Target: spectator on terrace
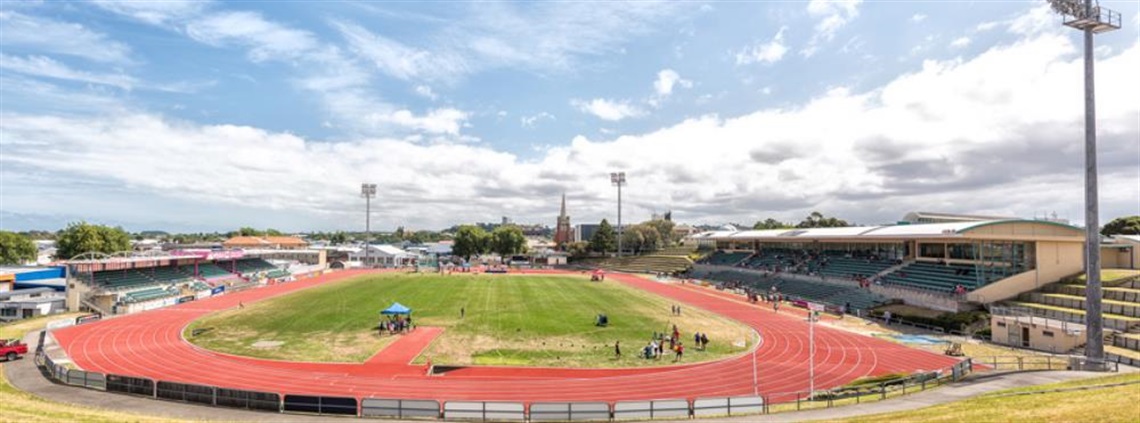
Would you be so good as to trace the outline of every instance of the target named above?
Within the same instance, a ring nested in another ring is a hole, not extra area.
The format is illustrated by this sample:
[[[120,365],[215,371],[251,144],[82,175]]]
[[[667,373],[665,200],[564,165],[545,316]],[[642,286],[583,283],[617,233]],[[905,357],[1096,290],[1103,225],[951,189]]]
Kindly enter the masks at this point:
[[[884,319],[886,325],[889,326],[891,321],[892,315],[891,311],[887,310],[889,311],[885,311],[883,315]]]

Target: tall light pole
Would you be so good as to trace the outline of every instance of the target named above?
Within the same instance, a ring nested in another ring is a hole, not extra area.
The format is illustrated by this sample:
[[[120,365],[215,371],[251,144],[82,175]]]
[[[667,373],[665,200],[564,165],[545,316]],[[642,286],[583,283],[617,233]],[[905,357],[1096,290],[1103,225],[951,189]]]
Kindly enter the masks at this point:
[[[366,221],[365,254],[365,266],[369,265],[370,257],[370,205],[371,199],[375,197],[377,185],[368,183],[363,183],[361,186],[361,197],[366,198]]]
[[[1102,292],[1100,272],[1100,249],[1096,138],[1093,35],[1121,28],[1121,15],[1117,12],[1099,7],[1094,0],[1048,0],[1054,11],[1062,15],[1064,25],[1081,30],[1084,36],[1084,94],[1085,116],[1085,222],[1086,232],[1085,271],[1087,280],[1086,291],[1086,337],[1085,356],[1090,366],[1097,369],[1103,368],[1104,356],[1102,311]]]
[[[625,172],[613,172],[610,174],[611,184],[617,187],[618,199],[618,217],[617,221],[618,231],[618,240],[617,257],[620,258],[622,254],[622,236],[623,232],[621,220],[622,215],[621,210],[621,188],[626,182],[626,177]]]

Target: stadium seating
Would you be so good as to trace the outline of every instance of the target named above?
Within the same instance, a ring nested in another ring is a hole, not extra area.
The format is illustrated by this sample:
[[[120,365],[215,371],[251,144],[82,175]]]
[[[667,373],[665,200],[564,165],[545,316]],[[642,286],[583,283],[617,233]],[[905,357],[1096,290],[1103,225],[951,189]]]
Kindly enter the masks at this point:
[[[260,258],[255,258],[253,259],[242,259],[231,262],[226,262],[221,266],[224,268],[228,268],[232,265],[236,272],[244,275],[276,269],[276,266]]]
[[[198,276],[204,279],[210,279],[230,277],[235,277],[236,275],[212,263],[200,263],[198,266]],[[186,266],[188,271],[193,272],[193,266]]]
[[[291,274],[289,271],[281,269],[276,269],[267,273],[265,277],[276,279],[284,278],[290,276]]]
[[[888,269],[894,265],[893,261],[885,260],[875,260],[864,258],[857,258],[834,255],[830,255],[825,257],[824,261],[819,265],[819,273],[827,276],[838,277],[845,277],[849,278],[853,275],[860,277],[870,277]]]
[[[112,271],[96,272],[92,276],[94,284],[99,287],[110,290],[119,290],[135,288],[156,283],[157,282],[146,274],[135,269],[113,270]]]
[[[774,286],[782,294],[793,300],[801,299],[807,301],[829,304],[836,307],[850,305],[851,311],[858,310],[866,310],[887,303],[890,299],[863,289],[853,286],[817,282],[813,282],[769,276],[765,276],[754,273],[734,270],[722,270],[710,272],[693,272],[691,276],[702,279],[721,282],[734,286],[751,289],[757,292],[766,293]]]
[[[576,262],[577,265],[633,273],[665,273],[669,274],[686,271],[693,265],[692,260],[683,255],[679,256],[653,254],[649,255],[629,256],[618,258],[610,258],[598,260],[581,260]]]
[[[953,292],[957,285],[961,285],[969,290],[978,288],[991,281],[979,282],[974,266],[966,265],[949,265],[926,262],[913,262],[884,276],[881,280],[885,284],[905,286],[913,288],[946,292]]]
[[[1108,359],[1125,364],[1140,365],[1140,277],[1135,277],[1117,284],[1107,283],[1102,289],[1102,320],[1106,333],[1105,352]],[[1086,286],[1074,277],[1060,283],[1047,285],[1040,290],[1021,294],[1015,301],[1006,301],[1005,305],[1019,308],[1026,313],[1061,320],[1079,322],[1085,319],[1085,296]]]
[[[170,297],[179,295],[176,291],[172,291],[164,288],[149,288],[143,290],[135,291],[127,293],[121,296],[121,302],[128,303],[134,303],[158,299]]]
[[[730,253],[722,251],[718,251],[702,260],[702,264],[725,266],[734,266],[753,254],[749,252],[734,252]]]

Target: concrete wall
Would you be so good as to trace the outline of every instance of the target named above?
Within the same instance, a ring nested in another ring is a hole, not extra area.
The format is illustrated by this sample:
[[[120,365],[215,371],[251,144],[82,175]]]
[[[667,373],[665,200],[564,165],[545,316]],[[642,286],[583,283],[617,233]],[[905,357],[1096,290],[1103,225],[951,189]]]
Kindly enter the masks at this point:
[[[1065,242],[1043,241],[1036,244],[1036,269],[1025,272],[982,287],[969,293],[967,299],[974,302],[987,303],[1009,299],[1014,297],[1021,293],[1038,289],[1047,284],[1058,282],[1063,278],[1077,274],[1083,271],[1083,244],[1076,242]]]
[[[992,342],[1019,348],[1027,348],[1058,353],[1065,353],[1086,343],[1086,333],[1083,325],[1068,323],[1058,327],[1056,320],[1048,324],[1045,319],[1039,318],[1030,319],[1026,317],[1002,316],[991,316]],[[1011,329],[1021,337],[1028,333],[1028,346],[1023,341],[1010,336]]]
[[[1101,248],[1101,252],[1102,268],[1132,269],[1136,269],[1140,268],[1140,246],[1133,246],[1130,248]]]

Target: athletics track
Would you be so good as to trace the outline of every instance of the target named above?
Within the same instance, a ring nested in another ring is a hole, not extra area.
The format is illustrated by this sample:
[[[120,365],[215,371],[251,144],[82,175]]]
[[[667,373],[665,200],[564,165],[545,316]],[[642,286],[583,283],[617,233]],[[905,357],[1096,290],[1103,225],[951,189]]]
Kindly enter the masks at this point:
[[[809,390],[808,324],[803,313],[786,310],[778,314],[767,307],[748,304],[739,297],[693,286],[661,283],[630,275],[609,274],[605,283],[620,282],[694,307],[698,307],[732,318],[761,332],[763,341],[755,353],[759,383],[753,386],[753,354],[704,363],[637,369],[584,369],[492,367],[468,367],[429,377],[424,366],[384,358],[384,350],[364,363],[317,363],[274,361],[228,355],[199,348],[183,340],[180,332],[192,321],[216,311],[367,273],[363,271],[343,271],[300,281],[264,287],[54,331],[53,335],[77,366],[85,370],[175,382],[286,394],[415,399],[499,401],[608,401],[753,395],[755,388],[772,403],[795,400],[795,393]],[[865,375],[944,369],[958,360],[859,334],[816,325],[815,389],[837,387]],[[414,357],[438,332],[421,335],[418,341],[410,339],[393,353],[399,357]]]

